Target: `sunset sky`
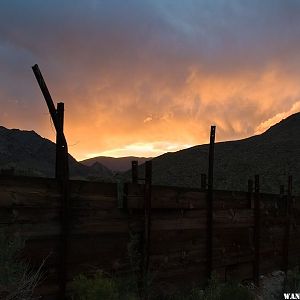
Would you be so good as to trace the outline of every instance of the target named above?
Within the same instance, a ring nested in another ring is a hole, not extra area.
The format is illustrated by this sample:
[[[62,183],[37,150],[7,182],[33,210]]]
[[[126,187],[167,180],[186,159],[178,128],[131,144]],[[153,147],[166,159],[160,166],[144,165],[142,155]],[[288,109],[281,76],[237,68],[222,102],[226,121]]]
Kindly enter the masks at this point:
[[[78,160],[100,155],[120,157],[128,155],[153,156],[208,142],[210,125],[217,125],[217,141],[243,138],[262,132],[270,126],[292,113],[300,111],[300,0],[106,0],[66,1],[0,0],[0,125],[10,128],[33,130],[42,136],[54,140],[55,136],[48,111],[31,69],[35,62],[39,65],[54,100],[65,103],[65,130],[70,152]]]

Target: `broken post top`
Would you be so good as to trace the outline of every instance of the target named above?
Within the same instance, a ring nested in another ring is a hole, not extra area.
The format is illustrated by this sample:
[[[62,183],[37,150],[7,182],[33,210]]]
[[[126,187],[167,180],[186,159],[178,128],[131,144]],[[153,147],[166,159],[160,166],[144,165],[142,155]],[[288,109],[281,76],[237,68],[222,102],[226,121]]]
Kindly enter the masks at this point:
[[[56,117],[56,109],[49,91],[43,77],[41,72],[37,64],[35,64],[32,68],[33,71],[40,88],[45,99],[51,116],[53,120],[55,127],[57,126]]]
[[[43,77],[41,72],[37,64],[31,67],[33,71],[35,76],[43,95],[45,100],[55,128],[57,133],[61,132],[59,121],[57,115],[57,111],[49,91]],[[65,147],[67,150],[67,143],[64,135],[62,132],[62,143]],[[64,104],[60,103],[59,102],[58,107],[58,108],[62,109]]]

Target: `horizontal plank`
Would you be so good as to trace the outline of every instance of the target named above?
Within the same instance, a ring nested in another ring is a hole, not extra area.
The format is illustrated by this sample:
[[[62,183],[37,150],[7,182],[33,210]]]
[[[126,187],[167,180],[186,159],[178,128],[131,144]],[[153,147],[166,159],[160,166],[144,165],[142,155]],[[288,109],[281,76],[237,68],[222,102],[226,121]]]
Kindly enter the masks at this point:
[[[228,209],[226,210],[218,210],[213,212],[213,219],[214,225],[222,224],[227,223],[236,224],[241,227],[243,226],[247,226],[249,227],[254,225],[254,211],[249,209]]]
[[[72,193],[70,197],[70,201],[72,208],[91,209],[112,209],[117,208],[117,198],[114,196],[110,196],[98,194],[76,194]]]
[[[128,223],[127,219],[122,220],[122,219],[103,220],[101,219],[87,219],[89,218],[83,219],[84,218],[77,220],[73,220],[71,223],[71,228],[70,230],[71,234],[85,234],[106,233],[124,233],[128,232]]]
[[[171,251],[192,250],[200,247],[206,247],[206,230],[191,229],[189,230],[172,230],[152,231],[150,235],[151,242],[150,245],[150,251],[152,254],[163,253],[167,253]]]
[[[78,194],[83,196],[86,195],[100,195],[110,197],[117,197],[117,184],[115,183],[108,183],[98,182],[86,181],[74,180],[70,180],[70,190],[71,194]]]
[[[53,191],[49,192],[45,190],[38,191],[33,189],[29,190],[17,191],[17,189],[9,190],[4,188],[0,190],[0,210],[2,207],[23,206],[27,206],[31,207],[35,206],[42,207],[60,207],[61,203],[61,195],[57,192]]]
[[[61,208],[53,207],[49,207],[45,208],[38,206],[30,206],[32,207],[24,206],[26,207],[20,206],[15,206],[10,208],[0,208],[0,224],[20,224],[20,226],[25,223],[32,224],[36,224],[43,223],[46,219],[48,223],[49,222],[60,222]],[[1,215],[4,213],[6,215]]]
[[[205,191],[193,189],[187,189],[175,187],[157,186],[152,186],[152,195],[151,200],[152,208],[157,209],[157,208],[188,209],[205,209],[207,204],[207,192]],[[249,206],[248,193],[242,192],[216,191],[213,191],[213,201],[214,209],[242,208],[247,209]],[[128,184],[127,199],[128,207],[131,208],[143,209],[144,205],[144,189],[143,185],[132,184]]]
[[[31,239],[49,237],[57,236],[60,235],[61,231],[61,225],[57,222],[43,222],[45,223],[31,224],[0,224],[0,231],[3,231],[12,236],[20,236],[26,240]]]
[[[155,231],[156,230],[175,230],[196,229],[205,229],[207,226],[206,220],[193,218],[193,219],[182,217],[183,218],[165,219],[152,219],[151,222],[151,230]]]
[[[159,195],[152,193],[151,202],[151,207],[154,209],[160,208],[183,209],[205,209],[206,205],[205,199],[197,198],[204,196],[200,193],[196,195],[194,192],[188,192],[185,194],[179,194],[178,195],[176,191],[172,191],[172,192]],[[127,204],[128,208],[140,209],[144,209],[144,196],[133,196],[129,195],[127,198]]]
[[[214,209],[232,209],[230,208],[239,209],[246,209],[250,208],[250,204],[248,198],[248,193],[240,191],[230,191],[214,190],[213,193],[213,205]]]
[[[9,189],[12,188],[20,188],[29,189],[27,188],[34,189],[48,189],[50,190],[58,188],[58,183],[56,179],[52,178],[35,177],[21,176],[15,176],[9,177],[0,175],[0,190],[4,187]]]

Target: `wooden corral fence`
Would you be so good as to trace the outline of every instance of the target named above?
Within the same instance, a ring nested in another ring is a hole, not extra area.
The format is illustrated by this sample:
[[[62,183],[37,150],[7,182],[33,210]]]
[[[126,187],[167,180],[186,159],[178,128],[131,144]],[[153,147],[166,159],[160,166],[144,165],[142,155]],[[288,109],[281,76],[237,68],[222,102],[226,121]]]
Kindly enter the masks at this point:
[[[211,233],[208,237],[208,215],[207,190],[159,186],[151,186],[151,181],[141,184],[136,182],[123,184],[80,181],[69,181],[70,202],[67,247],[65,262],[68,282],[79,272],[91,273],[98,269],[111,273],[126,274],[130,268],[128,249],[133,243],[132,236],[140,237],[141,270],[145,272],[149,271],[154,277],[154,285],[165,289],[196,284],[205,284],[209,272],[213,270],[224,280],[231,278],[247,279],[279,269],[284,270],[299,263],[300,251],[300,201],[289,193],[276,195],[259,193],[259,181],[257,177],[254,192],[250,183],[248,192],[220,191],[213,191],[212,222]],[[65,237],[62,233],[62,197],[61,188],[57,180],[51,179],[20,177],[0,177],[0,229],[13,236],[18,234],[27,240],[23,256],[34,265],[38,265],[47,257],[45,266],[46,278],[37,292],[44,295],[44,299],[59,299],[61,252],[66,250],[61,246]],[[212,239],[211,270],[207,270],[208,246],[208,238]]]

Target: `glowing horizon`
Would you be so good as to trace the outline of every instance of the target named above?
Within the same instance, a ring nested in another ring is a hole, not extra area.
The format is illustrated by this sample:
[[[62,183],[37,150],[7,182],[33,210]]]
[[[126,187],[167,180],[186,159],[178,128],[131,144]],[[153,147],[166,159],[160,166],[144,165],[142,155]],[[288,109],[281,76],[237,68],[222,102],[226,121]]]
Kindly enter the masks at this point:
[[[123,148],[113,149],[97,153],[91,153],[87,154],[85,159],[91,158],[99,156],[107,156],[117,158],[129,156],[144,157],[149,158],[158,156],[167,152],[173,152],[181,150],[187,148],[194,146],[192,145],[182,145],[166,143],[165,142],[166,146],[162,148],[161,146],[156,143],[149,143],[145,144],[141,143],[134,143],[136,144],[126,145]],[[163,143],[158,143],[161,144]]]

